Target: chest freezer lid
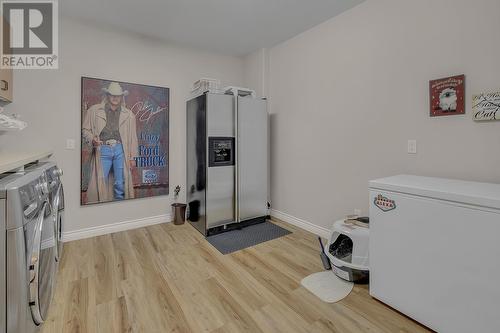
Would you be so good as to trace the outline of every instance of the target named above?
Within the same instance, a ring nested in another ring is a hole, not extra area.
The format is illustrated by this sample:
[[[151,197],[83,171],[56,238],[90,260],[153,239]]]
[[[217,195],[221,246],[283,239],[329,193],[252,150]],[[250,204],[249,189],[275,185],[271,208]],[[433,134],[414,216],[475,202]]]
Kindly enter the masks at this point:
[[[370,181],[370,188],[376,190],[382,190],[439,199],[475,205],[485,207],[500,209],[500,184],[475,182],[442,178],[426,177],[410,175],[396,175],[398,176],[388,177]]]

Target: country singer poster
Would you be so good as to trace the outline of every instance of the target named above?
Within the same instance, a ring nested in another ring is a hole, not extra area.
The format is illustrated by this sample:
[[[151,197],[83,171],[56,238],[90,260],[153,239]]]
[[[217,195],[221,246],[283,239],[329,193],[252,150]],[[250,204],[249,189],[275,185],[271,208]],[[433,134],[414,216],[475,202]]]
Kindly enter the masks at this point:
[[[81,204],[85,205],[137,198],[143,198],[169,194],[169,88],[86,77],[82,77],[81,86],[81,143]]]

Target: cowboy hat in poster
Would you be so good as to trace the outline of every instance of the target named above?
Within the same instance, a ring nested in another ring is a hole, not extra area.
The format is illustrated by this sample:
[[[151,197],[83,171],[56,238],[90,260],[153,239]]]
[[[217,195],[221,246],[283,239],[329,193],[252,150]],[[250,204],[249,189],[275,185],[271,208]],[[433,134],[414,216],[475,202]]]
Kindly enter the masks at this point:
[[[440,79],[430,81],[429,85],[430,95],[430,117],[438,116],[465,114],[465,74],[456,76]]]
[[[81,204],[84,205],[137,198],[142,198],[168,194],[169,190],[169,92],[168,88],[86,77],[82,77],[81,86],[81,133],[82,137],[81,152]]]

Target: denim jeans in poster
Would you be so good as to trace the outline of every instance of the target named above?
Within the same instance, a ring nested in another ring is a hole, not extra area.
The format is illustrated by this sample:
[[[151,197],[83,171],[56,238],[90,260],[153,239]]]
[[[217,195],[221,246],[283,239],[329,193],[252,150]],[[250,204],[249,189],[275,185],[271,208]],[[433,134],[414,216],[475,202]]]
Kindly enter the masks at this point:
[[[114,196],[114,200],[120,200],[124,199],[124,154],[122,144],[118,143],[114,145],[100,145],[100,156],[104,179],[108,182],[110,170],[113,168],[114,180],[113,188]]]

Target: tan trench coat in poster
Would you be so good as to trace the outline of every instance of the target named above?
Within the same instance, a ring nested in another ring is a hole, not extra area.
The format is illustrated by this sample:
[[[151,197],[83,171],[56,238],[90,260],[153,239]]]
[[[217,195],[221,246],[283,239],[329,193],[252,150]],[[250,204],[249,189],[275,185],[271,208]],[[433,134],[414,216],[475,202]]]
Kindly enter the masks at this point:
[[[125,199],[135,198],[131,167],[132,159],[138,154],[138,143],[136,131],[136,119],[131,110],[122,105],[119,120],[119,131],[124,152],[124,191]],[[104,179],[103,175],[103,171],[100,159],[100,152],[99,147],[94,147],[91,159],[91,170],[87,193],[87,203],[94,203],[110,201],[114,201],[113,190],[113,186],[114,180],[111,172],[108,180]],[[82,134],[85,140],[91,144],[93,139],[99,135],[106,124],[105,103],[104,102],[91,106],[87,111],[82,126]]]

